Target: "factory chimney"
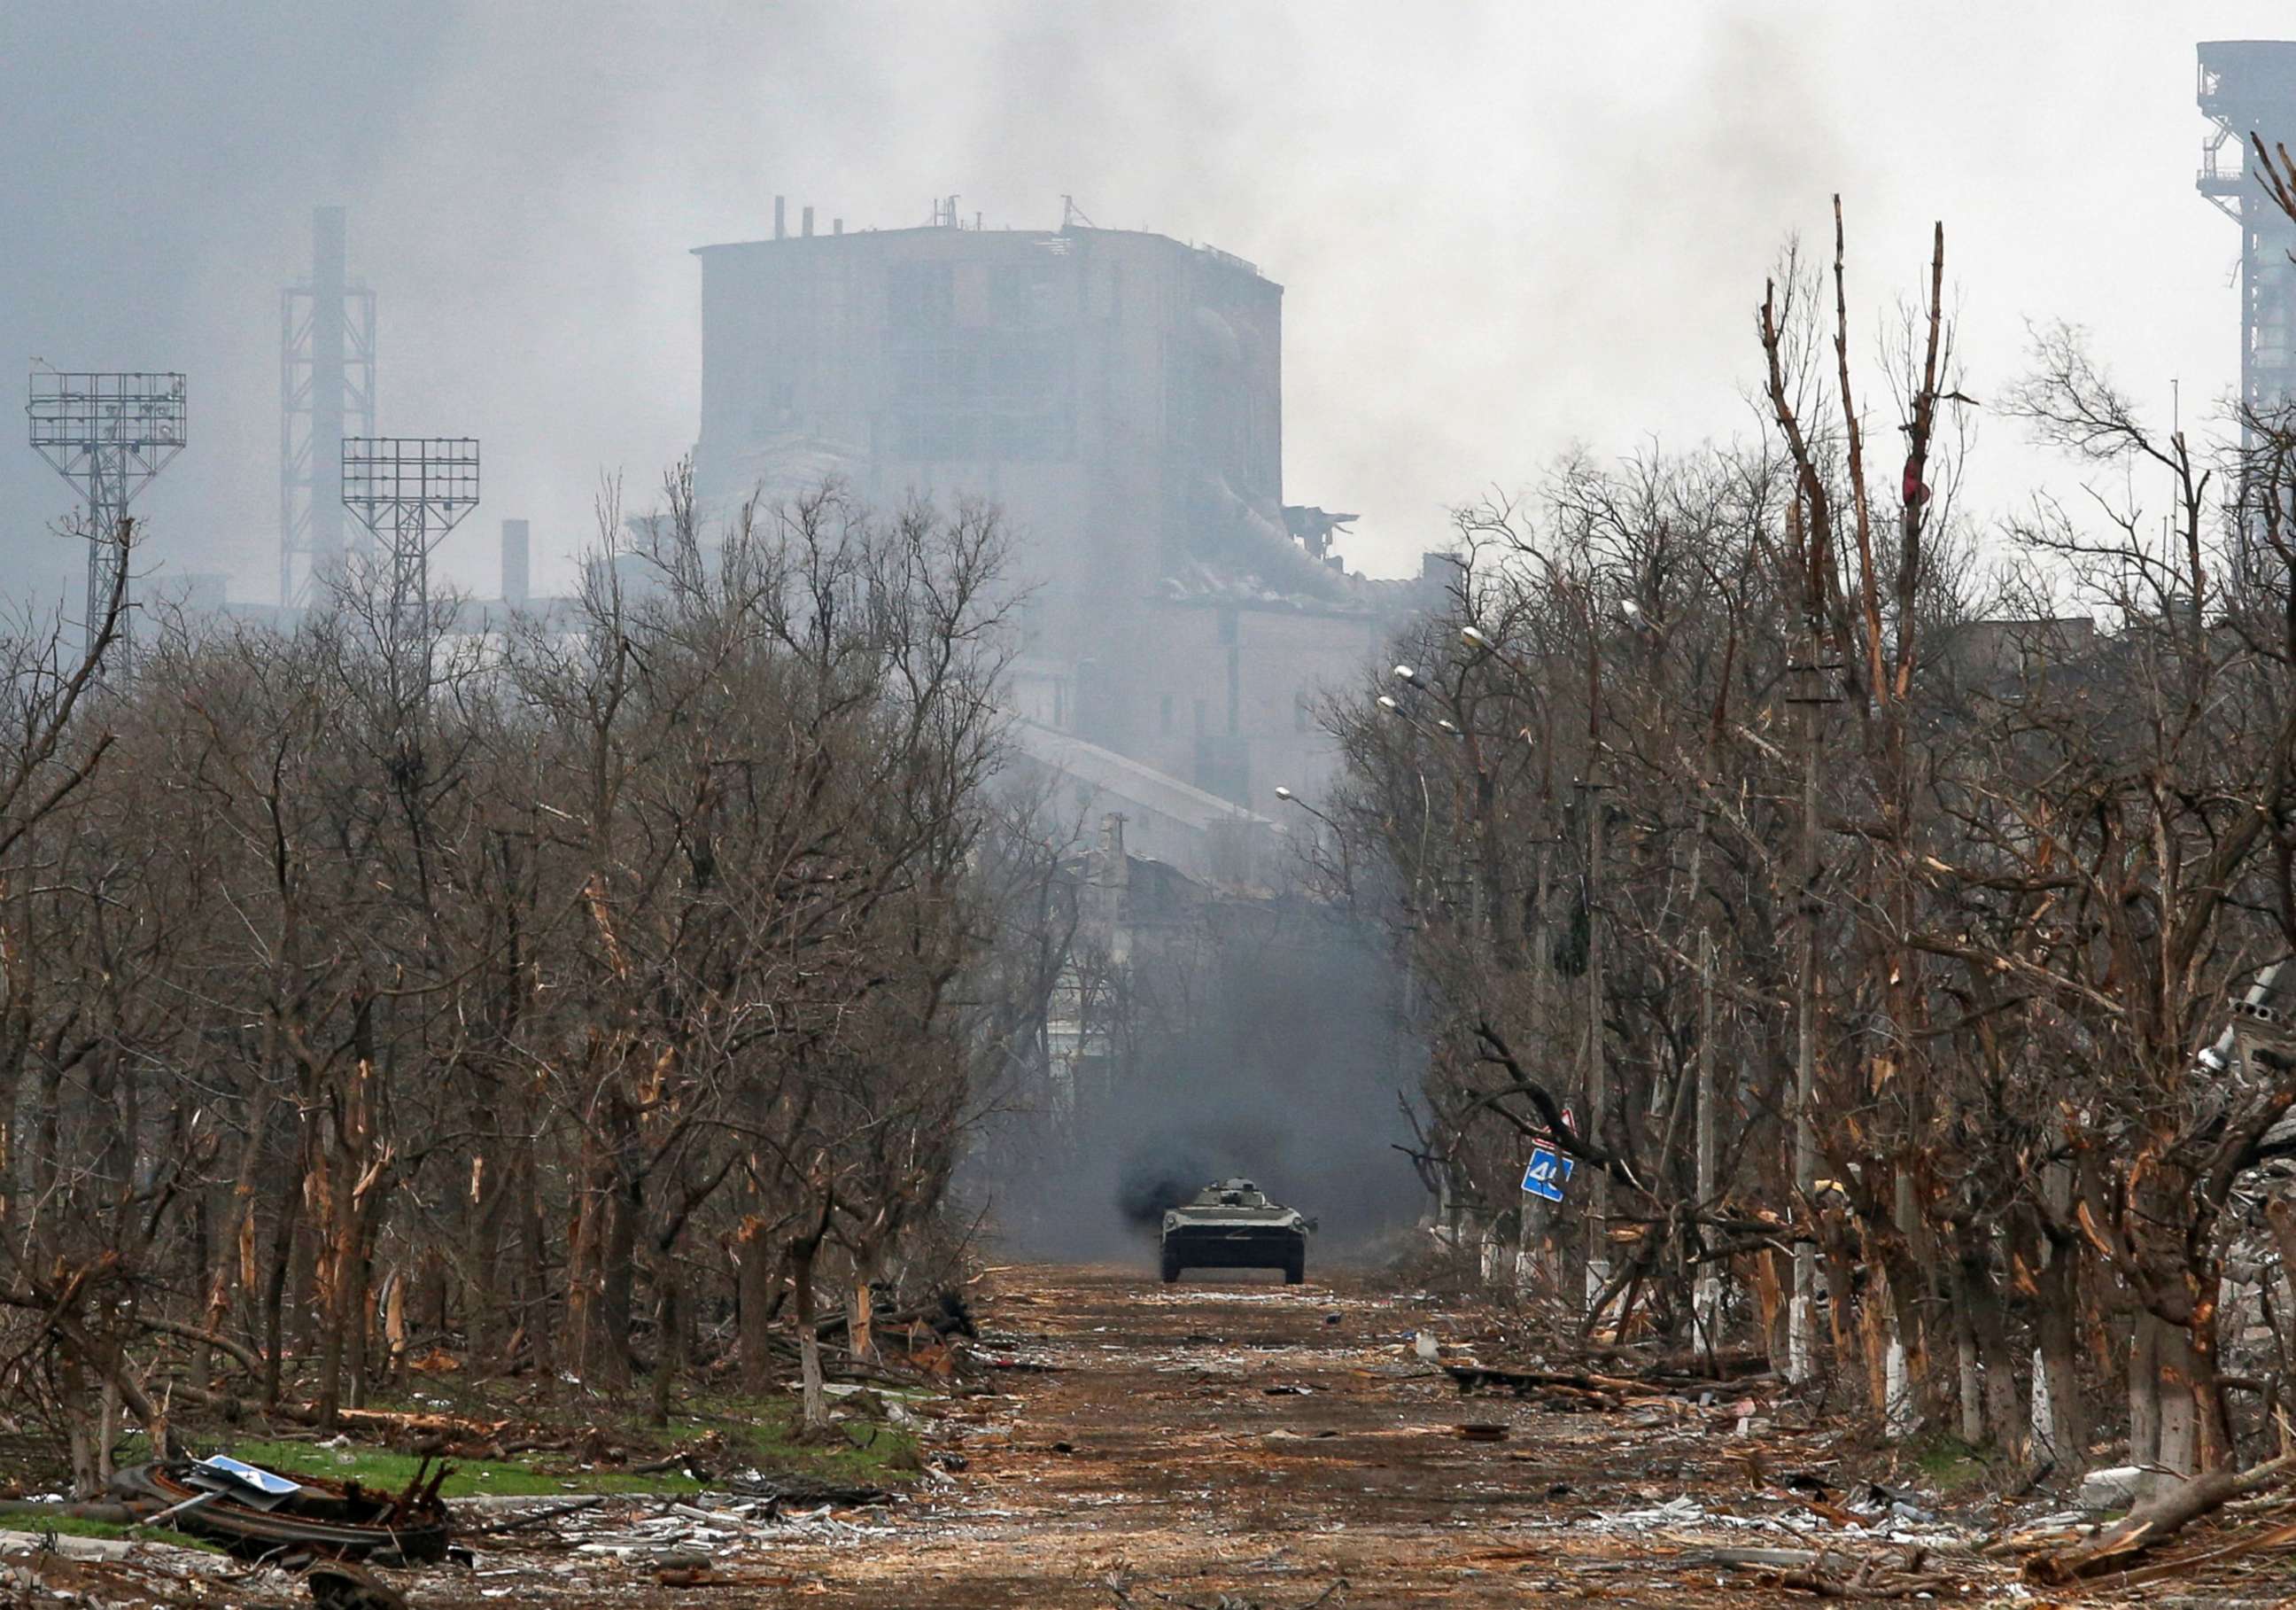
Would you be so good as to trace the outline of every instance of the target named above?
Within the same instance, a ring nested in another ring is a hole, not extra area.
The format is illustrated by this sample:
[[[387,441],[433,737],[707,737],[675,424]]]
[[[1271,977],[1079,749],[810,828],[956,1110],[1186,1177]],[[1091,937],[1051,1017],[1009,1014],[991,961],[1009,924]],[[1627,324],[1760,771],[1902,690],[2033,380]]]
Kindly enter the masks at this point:
[[[504,519],[501,523],[501,595],[504,604],[514,609],[524,609],[529,601],[529,522],[523,519]]]

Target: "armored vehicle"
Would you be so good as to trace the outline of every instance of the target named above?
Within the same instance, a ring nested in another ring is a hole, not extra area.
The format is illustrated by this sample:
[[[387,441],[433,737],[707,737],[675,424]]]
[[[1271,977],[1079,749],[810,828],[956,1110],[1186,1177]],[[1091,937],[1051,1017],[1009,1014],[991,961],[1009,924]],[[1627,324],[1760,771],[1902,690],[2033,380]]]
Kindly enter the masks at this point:
[[[1296,1211],[1273,1203],[1249,1179],[1229,1179],[1208,1186],[1192,1200],[1167,1211],[1163,1215],[1160,1246],[1160,1273],[1164,1283],[1176,1282],[1184,1269],[1214,1268],[1271,1268],[1282,1269],[1287,1285],[1303,1281],[1306,1236],[1315,1224]]]

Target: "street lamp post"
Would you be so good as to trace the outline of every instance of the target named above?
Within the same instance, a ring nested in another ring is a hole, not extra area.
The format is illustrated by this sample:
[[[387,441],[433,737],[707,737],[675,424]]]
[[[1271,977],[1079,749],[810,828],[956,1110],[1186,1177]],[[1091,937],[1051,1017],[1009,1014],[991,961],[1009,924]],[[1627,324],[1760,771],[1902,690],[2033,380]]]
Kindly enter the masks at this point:
[[[1423,879],[1428,838],[1431,824],[1431,799],[1424,772],[1414,760],[1414,769],[1423,796],[1423,819],[1417,855],[1414,867],[1413,908],[1415,916],[1422,914],[1421,889]],[[1375,701],[1379,708],[1399,719],[1414,732],[1431,739],[1432,735],[1410,716],[1392,696],[1382,694]],[[1410,667],[1399,665],[1394,669],[1398,678],[1408,683],[1416,683]]]
[[[1353,900],[1352,868],[1345,834],[1335,821],[1300,798],[1289,786],[1278,785],[1274,790],[1276,799],[1298,807],[1330,830],[1340,853],[1342,884],[1351,905]]]

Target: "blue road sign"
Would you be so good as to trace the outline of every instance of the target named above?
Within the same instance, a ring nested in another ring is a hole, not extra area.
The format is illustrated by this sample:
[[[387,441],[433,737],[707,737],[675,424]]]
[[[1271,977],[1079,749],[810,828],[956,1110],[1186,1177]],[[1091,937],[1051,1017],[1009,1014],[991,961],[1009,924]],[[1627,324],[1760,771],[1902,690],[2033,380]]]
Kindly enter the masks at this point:
[[[1534,1148],[1521,1183],[1524,1191],[1552,1202],[1563,1201],[1562,1182],[1567,1180],[1574,1171],[1574,1162],[1541,1145]]]

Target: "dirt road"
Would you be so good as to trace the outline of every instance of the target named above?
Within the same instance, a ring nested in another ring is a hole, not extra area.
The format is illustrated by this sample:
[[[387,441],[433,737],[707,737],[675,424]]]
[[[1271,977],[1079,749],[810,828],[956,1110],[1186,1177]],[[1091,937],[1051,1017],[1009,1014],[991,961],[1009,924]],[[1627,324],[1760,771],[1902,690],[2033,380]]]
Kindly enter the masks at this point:
[[[426,1573],[417,1602],[439,1608],[513,1602],[566,1606],[788,1602],[832,1606],[1115,1606],[1106,1578],[1123,1572],[1143,1607],[1155,1592],[1206,1603],[1224,1593],[1267,1607],[1301,1606],[1344,1578],[1332,1606],[1520,1606],[1533,1595],[1595,1593],[1611,1604],[1748,1603],[1743,1585],[1718,1593],[1715,1573],[1666,1566],[1696,1540],[1793,1543],[1794,1537],[1702,1518],[1684,1506],[1707,1492],[1748,1493],[1744,1467],[1714,1428],[1728,1406],[1615,1415],[1549,1414],[1492,1398],[1464,1399],[1412,1349],[1414,1331],[1458,1336],[1470,1322],[1432,1298],[1397,1294],[1351,1277],[1288,1288],[1265,1276],[1232,1276],[1165,1287],[1137,1269],[1026,1268],[999,1272],[983,1308],[987,1355],[1044,1368],[997,1371],[1001,1396],[960,1399],[932,1429],[933,1447],[962,1453],[964,1469],[896,1508],[734,1541],[700,1534],[721,1570],[750,1580],[747,1589],[655,1587],[647,1549],[616,1558],[610,1534],[579,1553],[521,1543],[485,1553],[477,1576]],[[1505,1442],[1463,1442],[1456,1428],[1465,1420],[1507,1423]]]

